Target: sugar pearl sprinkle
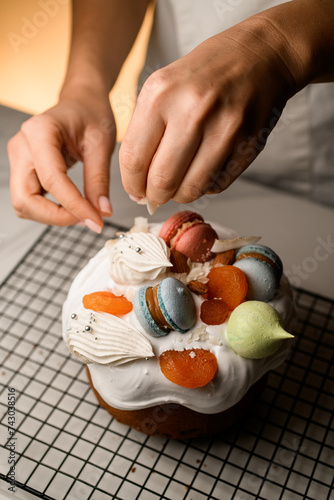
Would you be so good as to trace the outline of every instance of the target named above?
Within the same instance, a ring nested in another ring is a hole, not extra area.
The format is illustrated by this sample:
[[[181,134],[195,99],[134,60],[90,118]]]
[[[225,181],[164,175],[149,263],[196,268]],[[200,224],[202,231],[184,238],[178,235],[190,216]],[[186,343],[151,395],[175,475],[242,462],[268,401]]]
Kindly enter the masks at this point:
[[[109,364],[119,365],[140,358],[149,358],[154,356],[152,346],[148,339],[139,331],[127,322],[118,317],[97,312],[93,312],[86,309],[74,314],[70,314],[70,323],[67,329],[67,345],[74,357],[86,363]]]
[[[133,237],[122,233],[122,234],[119,235],[119,239],[129,240],[133,240]],[[138,247],[134,247],[130,244],[129,243],[128,248],[133,248],[135,252],[140,253],[142,252],[142,248]],[[121,250],[120,253],[123,253]],[[117,248],[116,246],[115,248]]]
[[[122,233],[117,237],[121,240],[129,240],[127,239],[133,240],[133,238],[132,236],[128,236]],[[142,252],[142,248],[138,247],[135,247],[135,248],[130,244],[129,243],[128,248],[133,249],[136,253],[141,254]],[[124,251],[120,250],[119,254],[123,254],[123,252]],[[110,263],[114,264],[115,262],[113,261]],[[116,244],[115,249],[117,249],[117,245]]]
[[[87,325],[85,325],[82,331],[83,333],[86,332],[92,333],[93,331],[91,324],[96,322],[96,320],[93,313],[91,312],[89,315],[89,320]],[[73,320],[78,320],[78,316],[76,313],[72,313],[69,317]],[[71,328],[69,327],[68,326],[67,331],[71,331]],[[79,333],[79,330],[76,330],[76,333]],[[97,337],[95,337],[95,340],[97,340]]]

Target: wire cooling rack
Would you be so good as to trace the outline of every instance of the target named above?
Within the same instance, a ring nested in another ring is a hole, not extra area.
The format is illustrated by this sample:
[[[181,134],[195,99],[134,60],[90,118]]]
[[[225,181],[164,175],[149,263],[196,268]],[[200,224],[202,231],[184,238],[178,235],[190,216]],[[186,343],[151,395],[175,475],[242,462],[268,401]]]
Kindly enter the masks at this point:
[[[296,339],[290,358],[282,367],[270,373],[268,384],[248,417],[226,434],[204,439],[174,441],[146,436],[116,422],[97,403],[87,381],[83,365],[70,358],[61,336],[61,307],[72,279],[88,260],[118,228],[108,225],[102,237],[82,228],[48,228],[2,286],[0,313],[0,428],[1,434],[0,481],[0,498],[12,486],[21,498],[29,493],[45,499],[105,500],[110,499],[233,500],[263,499],[274,500],[298,500],[303,499],[334,500],[333,477],[334,473],[333,376],[334,303],[324,298],[299,290],[295,290],[298,318],[295,328]]]

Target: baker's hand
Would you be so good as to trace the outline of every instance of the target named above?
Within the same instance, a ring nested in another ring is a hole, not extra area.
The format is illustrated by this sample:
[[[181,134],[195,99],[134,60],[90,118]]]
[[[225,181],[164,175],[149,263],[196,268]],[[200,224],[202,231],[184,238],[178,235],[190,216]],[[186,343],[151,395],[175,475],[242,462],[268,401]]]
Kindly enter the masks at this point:
[[[62,99],[59,104],[40,115],[35,116],[23,123],[21,130],[8,142],[8,151],[11,169],[10,187],[13,206],[18,216],[48,224],[63,226],[82,222],[96,232],[100,232],[103,225],[102,216],[110,216],[112,211],[109,199],[109,172],[111,155],[115,144],[116,132],[114,117],[107,96],[103,97],[92,94],[80,95],[79,91],[77,96]],[[83,161],[84,177],[84,196],[67,175],[67,169],[78,160]],[[45,193],[50,193],[56,202],[45,197]]]
[[[264,147],[267,137],[275,125],[287,100],[296,90],[296,82],[284,58],[285,53],[278,50],[284,43],[274,29],[272,38],[279,41],[276,46],[263,42],[271,36],[259,36],[273,28],[251,18],[245,22],[207,40],[187,55],[152,74],[145,83],[140,93],[134,113],[120,149],[120,163],[123,186],[133,200],[146,196],[152,203],[163,204],[172,199],[180,203],[189,203],[208,193],[220,192],[230,185],[249,165]]]

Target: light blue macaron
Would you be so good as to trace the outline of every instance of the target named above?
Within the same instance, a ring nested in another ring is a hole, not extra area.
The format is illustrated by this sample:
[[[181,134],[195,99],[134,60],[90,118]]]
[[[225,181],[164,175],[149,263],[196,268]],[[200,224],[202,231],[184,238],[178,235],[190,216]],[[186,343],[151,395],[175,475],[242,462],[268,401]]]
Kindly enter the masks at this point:
[[[157,291],[158,303],[163,316],[170,327],[170,330],[174,330],[184,334],[193,327],[196,321],[196,308],[194,300],[190,291],[180,280],[169,276],[160,282]],[[154,320],[147,305],[146,296],[147,286],[143,286],[136,292],[133,303],[136,316],[143,328],[150,334],[156,337],[163,336],[170,332],[168,329],[160,327]]]
[[[270,248],[266,246],[259,244],[252,245],[247,245],[239,249],[236,253],[235,259],[238,260],[242,254],[249,254],[247,253],[255,254],[259,254],[265,257],[271,261],[272,266],[277,274],[277,278],[279,281],[283,273],[283,265],[281,260],[279,256]]]
[[[190,291],[180,280],[172,277],[168,277],[161,281],[158,288],[157,294],[160,308],[164,317],[173,330],[175,330],[181,333],[185,333],[193,327],[196,321],[196,308],[194,300]]]
[[[247,300],[255,300],[267,302],[273,298],[279,286],[279,281],[277,273],[271,265],[266,262],[253,258],[244,258],[232,264],[242,270],[246,276],[248,285]]]
[[[147,304],[145,296],[146,296],[146,292],[149,287],[143,286],[139,289],[138,289],[134,297],[133,305],[136,316],[139,322],[144,329],[149,334],[154,337],[160,337],[164,336],[168,334],[170,330],[164,328],[160,328],[157,324],[152,317]]]

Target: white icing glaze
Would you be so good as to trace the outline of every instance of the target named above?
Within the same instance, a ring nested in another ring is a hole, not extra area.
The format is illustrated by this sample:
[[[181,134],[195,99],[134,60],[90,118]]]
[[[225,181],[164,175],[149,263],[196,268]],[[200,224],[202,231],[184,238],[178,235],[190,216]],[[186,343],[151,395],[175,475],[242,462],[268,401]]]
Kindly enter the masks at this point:
[[[156,279],[160,275],[166,272],[167,267],[173,267],[169,260],[169,249],[163,239],[150,233],[138,232],[140,233],[122,234],[116,244],[112,245],[110,250],[109,273],[112,279],[118,284],[138,284],[148,280]]]
[[[153,338],[143,331],[133,311],[124,318],[145,335],[151,342],[155,358],[144,359],[118,366],[88,365],[94,386],[106,403],[119,409],[134,410],[165,403],[177,403],[202,413],[217,413],[235,405],[245,394],[252,385],[267,372],[283,363],[289,352],[291,341],[285,341],[280,349],[273,355],[267,358],[256,360],[245,359],[237,355],[228,345],[226,334],[226,324],[215,326],[205,326],[198,320],[193,329],[185,335],[173,331],[167,336],[160,338]],[[159,369],[158,357],[163,351],[171,349],[181,350],[193,348],[207,348],[217,356],[218,368],[215,379],[204,387],[193,389],[186,389],[167,380]],[[78,275],[73,282],[63,308],[64,336],[66,336],[67,321],[71,313],[79,310],[83,295],[98,290],[114,289],[115,284],[108,277],[106,271],[108,264],[108,252],[104,247]],[[285,327],[295,314],[289,284],[283,275],[279,290],[270,304],[280,313]],[[212,223],[220,238],[234,238],[235,232]],[[150,231],[157,235],[162,224],[150,224]],[[193,294],[197,307],[202,299]],[[152,286],[160,279],[150,282]]]
[[[115,366],[139,359],[154,356],[151,343],[146,337],[128,322],[119,317],[110,314],[91,311],[82,307],[78,312],[72,313],[66,331],[66,343],[70,351],[74,357],[85,363],[95,363],[103,365],[111,365]]]

